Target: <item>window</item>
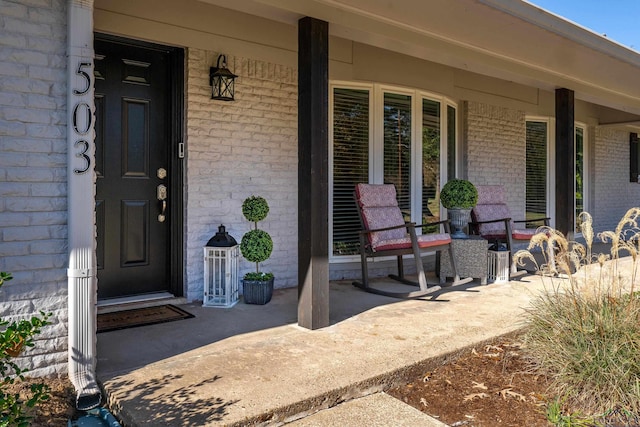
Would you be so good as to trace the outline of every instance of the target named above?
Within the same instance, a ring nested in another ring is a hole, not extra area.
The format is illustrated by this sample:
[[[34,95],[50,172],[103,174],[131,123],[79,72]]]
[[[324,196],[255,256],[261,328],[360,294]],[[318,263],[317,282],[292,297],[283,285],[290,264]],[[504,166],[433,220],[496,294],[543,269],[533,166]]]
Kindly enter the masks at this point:
[[[638,135],[639,134],[631,132],[630,135],[630,156],[629,154],[630,162],[630,182],[636,183],[640,182],[639,177],[639,169],[640,171],[639,163],[639,153],[638,144],[639,140]]]
[[[383,152],[384,164],[384,183],[395,184],[398,202],[406,221],[411,221],[411,177],[412,121],[412,100],[411,96],[389,93],[384,94],[383,116],[384,148]]]
[[[397,90],[377,85],[363,85],[333,84],[331,88],[331,156],[330,233],[332,258],[358,254],[358,232],[361,228],[353,196],[354,185],[361,182],[395,184],[399,204],[406,220],[424,223],[440,219],[439,185],[450,176],[455,176],[456,108],[451,102],[445,103],[443,99],[416,91]]]
[[[332,214],[333,234],[333,253],[337,255],[357,253],[358,247],[358,234],[353,232],[361,227],[353,196],[355,184],[369,181],[369,142],[370,136],[369,109],[369,90],[335,88],[333,92],[333,148],[333,210]]]
[[[526,195],[525,199],[526,209],[526,219],[530,220],[547,217],[548,206],[547,205],[547,160],[548,132],[549,124],[545,121],[535,121],[531,120],[526,122]]]
[[[575,158],[575,231],[580,232],[579,214],[584,211],[584,133],[584,129],[580,127],[575,127],[575,140],[574,144],[575,152],[574,160]]]
[[[421,194],[422,208],[422,213],[421,223],[426,223],[439,220],[439,212],[440,208],[439,197],[441,177],[440,156],[441,135],[440,128],[440,103],[432,100],[423,99],[422,104],[422,188]],[[432,232],[437,230],[425,230],[425,232]]]

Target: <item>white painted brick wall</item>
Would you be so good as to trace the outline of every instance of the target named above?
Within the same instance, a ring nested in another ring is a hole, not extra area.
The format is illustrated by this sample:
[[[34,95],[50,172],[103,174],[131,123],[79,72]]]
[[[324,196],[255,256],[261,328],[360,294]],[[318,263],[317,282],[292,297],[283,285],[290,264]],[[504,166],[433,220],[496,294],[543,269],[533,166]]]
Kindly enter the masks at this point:
[[[630,207],[640,206],[640,184],[629,182],[629,132],[610,129],[596,128],[595,132],[594,187],[593,213],[591,212],[594,222],[593,226],[596,232],[615,229],[619,221]]]
[[[250,195],[258,195],[267,199],[271,209],[267,218],[259,223],[260,228],[270,233],[274,242],[274,250],[270,258],[262,264],[261,271],[272,271],[276,278],[275,287],[297,287],[297,71],[290,67],[227,55],[230,70],[239,76],[236,82],[236,100],[232,102],[210,100],[209,67],[217,61],[217,53],[194,49],[188,49],[187,104],[186,253],[187,299],[200,301],[203,297],[203,247],[221,223],[239,243],[242,236],[253,225],[244,219],[241,210],[242,201]],[[254,264],[242,259],[240,263],[240,275],[255,268]]]
[[[477,185],[503,185],[507,194],[507,201],[510,209],[515,219],[525,219],[525,184],[524,173],[526,162],[525,154],[526,146],[526,125],[524,112],[470,101],[464,103],[463,110],[464,137],[468,150],[466,164],[469,180]]]
[[[34,348],[26,350],[19,362],[32,370],[29,375],[58,375],[67,371],[67,353],[66,208],[66,23],[66,0],[18,1],[3,0],[0,4],[0,128],[0,260],[0,270],[12,272],[15,278],[0,289],[0,317],[11,320],[28,318],[42,310],[52,313],[52,325],[45,327]]]

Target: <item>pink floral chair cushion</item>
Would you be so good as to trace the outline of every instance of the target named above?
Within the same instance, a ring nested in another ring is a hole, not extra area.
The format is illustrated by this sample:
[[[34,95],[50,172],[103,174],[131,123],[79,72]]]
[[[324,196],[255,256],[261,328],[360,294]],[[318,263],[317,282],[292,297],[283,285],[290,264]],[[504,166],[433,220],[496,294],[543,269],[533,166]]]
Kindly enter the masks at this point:
[[[474,209],[475,220],[479,222],[505,218],[510,218],[511,216],[509,209],[505,204],[478,204]],[[480,235],[487,237],[488,236],[506,236],[505,222],[493,222],[495,223],[481,224],[479,226]],[[513,230],[513,223],[511,223],[512,228]]]
[[[506,199],[503,186],[499,185],[478,185],[478,203],[473,209],[473,216],[475,221],[480,222],[507,218],[511,218],[511,213],[506,203]],[[504,221],[478,225],[480,235],[488,239],[502,238],[506,237],[505,223]],[[515,224],[512,220],[510,224],[513,238],[517,240],[530,240],[535,234],[537,229],[515,229]]]
[[[397,203],[395,186],[390,184],[356,184],[356,198],[358,203],[361,208],[362,218],[366,229],[378,229],[406,224]],[[406,238],[409,240],[406,228],[399,228],[395,229],[378,232],[369,233],[369,239],[372,249],[377,249],[385,241],[394,241]]]
[[[395,186],[391,184],[356,184],[356,198],[360,207],[365,228],[371,230],[404,225],[405,222],[397,202]],[[373,250],[378,251],[394,249],[411,248],[411,241],[406,228],[403,227],[391,230],[369,233],[369,241]],[[418,247],[425,248],[445,244],[451,241],[450,235],[445,233],[418,235]]]
[[[506,201],[504,189],[502,185],[477,185],[478,197],[477,205],[485,205],[506,204]]]

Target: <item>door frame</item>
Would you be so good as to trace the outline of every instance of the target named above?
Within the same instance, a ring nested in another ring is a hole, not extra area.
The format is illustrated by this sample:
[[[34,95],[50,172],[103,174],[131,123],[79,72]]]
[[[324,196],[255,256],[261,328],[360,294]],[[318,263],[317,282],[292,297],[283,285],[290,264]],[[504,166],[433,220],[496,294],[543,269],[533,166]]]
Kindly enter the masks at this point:
[[[184,141],[184,81],[185,55],[184,48],[164,45],[102,33],[94,32],[94,39],[112,43],[124,44],[130,46],[158,50],[166,53],[169,63],[168,75],[169,85],[168,101],[169,107],[167,112],[169,120],[168,127],[168,163],[170,172],[169,183],[169,211],[171,220],[167,246],[169,261],[169,272],[168,276],[170,292],[176,297],[184,296],[184,194],[184,165],[186,153]]]

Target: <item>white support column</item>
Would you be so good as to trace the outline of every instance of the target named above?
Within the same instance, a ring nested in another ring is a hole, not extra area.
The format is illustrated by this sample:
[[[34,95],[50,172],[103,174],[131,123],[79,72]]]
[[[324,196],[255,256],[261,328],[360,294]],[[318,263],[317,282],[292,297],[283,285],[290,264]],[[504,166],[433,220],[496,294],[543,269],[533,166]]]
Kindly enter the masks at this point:
[[[76,407],[81,410],[89,410],[101,404],[101,393],[95,377],[96,357],[96,327],[97,303],[95,224],[95,194],[94,97],[93,72],[94,68],[93,31],[93,0],[69,0],[67,25],[68,31],[67,139],[68,161],[67,177],[68,189],[68,237],[69,255],[68,276],[69,344],[68,352],[69,376],[77,391]]]

